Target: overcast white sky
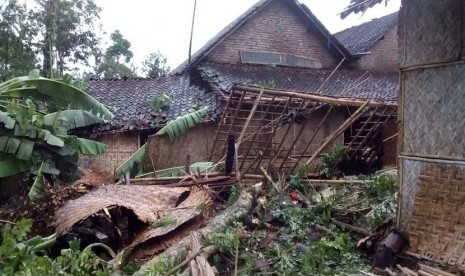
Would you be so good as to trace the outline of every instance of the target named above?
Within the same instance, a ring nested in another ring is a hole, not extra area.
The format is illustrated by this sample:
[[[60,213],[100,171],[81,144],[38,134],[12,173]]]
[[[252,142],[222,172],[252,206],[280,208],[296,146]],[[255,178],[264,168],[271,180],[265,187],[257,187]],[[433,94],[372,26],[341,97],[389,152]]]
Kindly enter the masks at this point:
[[[167,56],[169,65],[172,69],[187,58],[193,7],[195,0],[96,0],[97,4],[102,7],[101,20],[105,32],[107,32],[107,36],[117,28],[132,44],[131,48],[134,54],[134,64],[138,67],[147,54],[158,50]],[[258,1],[256,0],[197,0],[197,6],[193,42],[193,53],[224,27]],[[351,0],[300,0],[300,2],[306,4],[331,33],[337,32],[347,28],[393,12],[399,9],[401,0],[389,0],[387,6],[380,4],[367,11],[362,17],[360,13],[351,15],[342,21],[338,15],[348,4]]]

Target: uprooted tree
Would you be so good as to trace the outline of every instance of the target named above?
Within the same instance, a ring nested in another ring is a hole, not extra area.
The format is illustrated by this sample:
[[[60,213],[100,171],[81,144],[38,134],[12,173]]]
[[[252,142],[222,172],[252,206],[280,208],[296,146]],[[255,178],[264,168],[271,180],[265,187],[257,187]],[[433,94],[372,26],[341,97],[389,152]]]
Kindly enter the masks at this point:
[[[16,78],[0,84],[0,179],[19,175],[24,179],[31,179],[32,184],[28,197],[33,198],[39,194],[46,178],[53,179],[57,182],[69,182],[77,178],[78,154],[91,155],[103,154],[107,150],[104,144],[91,140],[78,137],[70,133],[75,129],[101,123],[113,117],[111,110],[83,91],[82,83],[75,82],[68,76],[60,80],[40,78],[37,70],[31,72],[28,76]],[[18,185],[15,183],[5,182],[9,185]]]

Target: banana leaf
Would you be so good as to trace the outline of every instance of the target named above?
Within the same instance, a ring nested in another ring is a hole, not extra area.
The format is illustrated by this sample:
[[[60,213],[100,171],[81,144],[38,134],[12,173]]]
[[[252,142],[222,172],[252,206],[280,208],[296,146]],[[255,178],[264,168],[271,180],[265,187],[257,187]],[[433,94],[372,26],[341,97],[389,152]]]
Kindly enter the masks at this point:
[[[57,112],[51,113],[44,116],[44,124],[51,127],[56,130],[55,133],[63,135],[67,134],[68,131],[76,128],[88,126],[95,124],[105,123],[105,120],[95,115],[88,111],[84,110],[65,110]]]
[[[146,145],[144,144],[143,146],[139,148],[139,150],[135,152],[132,156],[119,166],[116,170],[116,175],[121,178],[123,178],[126,173],[132,171],[134,167],[134,165],[138,166],[138,170],[137,175],[142,173],[143,169],[143,164],[145,157],[145,153]]]
[[[36,174],[38,174],[36,176],[29,192],[28,195],[30,199],[34,199],[38,195],[40,194],[43,188],[44,184],[44,178],[43,171],[45,162],[42,162],[40,167]]]
[[[67,141],[70,147],[76,150],[79,154],[88,155],[92,156],[99,155],[106,153],[107,149],[107,145],[103,144],[103,143],[88,139],[76,137],[75,136],[71,136],[67,138]]]
[[[0,95],[9,96],[15,98],[31,98],[43,101],[48,100],[62,107],[77,109],[83,109],[89,111],[93,114],[105,119],[109,119],[113,118],[113,114],[107,107],[85,92],[62,82],[54,80],[42,78],[27,78],[21,77],[14,81],[8,83],[7,85],[3,84],[0,88]]]
[[[179,117],[167,123],[167,125],[158,131],[155,135],[161,136],[167,134],[171,141],[178,137],[186,133],[188,129],[194,126],[200,122],[203,116],[205,116],[208,111],[208,107],[203,107],[202,109],[195,111]]]
[[[19,160],[9,155],[4,155],[0,160],[0,178],[12,176],[30,170],[31,165],[32,165],[30,161]]]
[[[135,178],[152,177],[178,177],[185,176],[185,167],[170,167],[172,168],[168,168],[149,173],[144,174],[137,177]],[[196,173],[198,172],[203,173],[212,168],[214,164],[212,163],[214,162],[197,162],[192,164],[189,168],[191,173]]]

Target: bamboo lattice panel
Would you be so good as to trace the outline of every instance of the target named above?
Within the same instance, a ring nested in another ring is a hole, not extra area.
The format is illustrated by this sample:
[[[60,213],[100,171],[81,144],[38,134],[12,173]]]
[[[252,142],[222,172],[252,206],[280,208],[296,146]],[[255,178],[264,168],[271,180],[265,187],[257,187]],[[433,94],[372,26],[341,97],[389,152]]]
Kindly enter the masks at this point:
[[[443,157],[450,157],[463,158],[465,155],[465,108],[463,108],[465,101],[465,65],[456,65],[437,68],[411,71],[403,73],[405,77],[404,112],[404,140],[402,152],[406,154],[419,155],[431,155]]]
[[[447,166],[439,164],[424,165],[418,177],[417,185],[418,185],[412,212],[409,229],[410,245],[412,251],[428,257],[438,262],[465,267],[465,169],[454,166]]]
[[[404,5],[400,15],[399,41],[400,51],[400,60],[401,66],[406,66],[437,62],[453,61],[458,59],[461,54],[461,29],[463,1],[451,0],[410,0]]]

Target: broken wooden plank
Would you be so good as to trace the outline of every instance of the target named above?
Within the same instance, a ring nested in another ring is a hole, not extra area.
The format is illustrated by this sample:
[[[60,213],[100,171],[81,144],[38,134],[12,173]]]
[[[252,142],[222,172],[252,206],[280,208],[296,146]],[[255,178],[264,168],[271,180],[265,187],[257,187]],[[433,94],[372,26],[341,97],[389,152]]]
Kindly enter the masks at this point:
[[[435,268],[419,263],[418,264],[421,269],[422,270],[428,272],[432,274],[436,274],[442,276],[453,276],[456,275],[448,272],[446,272],[437,268]]]

